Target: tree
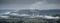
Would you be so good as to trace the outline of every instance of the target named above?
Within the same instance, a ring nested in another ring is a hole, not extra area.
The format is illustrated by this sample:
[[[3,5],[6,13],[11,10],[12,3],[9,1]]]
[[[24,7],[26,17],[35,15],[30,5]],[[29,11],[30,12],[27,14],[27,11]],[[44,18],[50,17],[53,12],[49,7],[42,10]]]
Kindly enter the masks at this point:
[[[48,23],[48,21],[43,19],[28,19],[24,20],[24,23]]]
[[[53,16],[55,17],[60,17],[60,14],[56,14],[56,15]],[[60,23],[60,18],[55,22]]]

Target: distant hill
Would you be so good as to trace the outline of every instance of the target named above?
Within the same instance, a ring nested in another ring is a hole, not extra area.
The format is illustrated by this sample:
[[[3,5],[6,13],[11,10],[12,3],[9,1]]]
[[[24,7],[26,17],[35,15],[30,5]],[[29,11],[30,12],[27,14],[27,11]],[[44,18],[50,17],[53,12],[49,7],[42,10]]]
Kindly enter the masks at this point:
[[[56,9],[48,10],[40,10],[34,9],[36,10],[22,10],[18,11],[18,13],[23,14],[38,14],[42,15],[49,14],[47,15],[52,14],[56,14],[60,13],[60,9]]]
[[[56,9],[46,10],[40,10],[36,9],[30,10],[31,9],[27,9],[23,10],[18,10],[16,13],[15,10],[0,10],[0,14],[3,13],[7,12],[13,13],[24,14],[31,14],[29,15],[34,14],[46,15],[47,13],[47,15],[54,14],[58,14],[59,13],[60,15],[60,9]],[[10,11],[11,11],[12,12],[10,12]]]
[[[45,14],[60,14],[60,9],[54,9],[50,10],[41,10],[40,13]]]
[[[14,11],[12,10],[0,9],[0,13],[9,12],[10,11]]]

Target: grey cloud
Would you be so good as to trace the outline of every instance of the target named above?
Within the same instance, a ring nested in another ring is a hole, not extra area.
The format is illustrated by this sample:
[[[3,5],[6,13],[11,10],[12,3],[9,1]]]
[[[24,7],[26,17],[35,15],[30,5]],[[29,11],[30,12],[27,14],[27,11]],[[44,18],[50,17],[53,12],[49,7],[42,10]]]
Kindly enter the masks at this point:
[[[40,0],[1,0],[1,4],[28,4],[33,3],[37,1],[42,1]]]
[[[60,0],[47,0],[48,2],[49,3],[60,4]]]
[[[35,2],[42,1],[44,0],[0,0],[0,4],[31,4]],[[60,0],[46,0],[50,5],[51,3],[54,4],[60,4]]]
[[[1,0],[0,5],[0,9],[31,9],[29,8],[33,9],[31,8],[36,9],[34,8],[41,9],[60,9],[60,0]]]

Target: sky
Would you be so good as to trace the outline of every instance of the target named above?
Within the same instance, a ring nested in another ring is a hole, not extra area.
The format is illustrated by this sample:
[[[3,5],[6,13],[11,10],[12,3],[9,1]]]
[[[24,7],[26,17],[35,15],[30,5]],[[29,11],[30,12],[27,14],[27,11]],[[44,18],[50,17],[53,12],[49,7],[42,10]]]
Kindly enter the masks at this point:
[[[60,9],[60,0],[0,0],[0,9],[12,9],[16,10],[27,9],[37,9],[42,10],[55,9]]]

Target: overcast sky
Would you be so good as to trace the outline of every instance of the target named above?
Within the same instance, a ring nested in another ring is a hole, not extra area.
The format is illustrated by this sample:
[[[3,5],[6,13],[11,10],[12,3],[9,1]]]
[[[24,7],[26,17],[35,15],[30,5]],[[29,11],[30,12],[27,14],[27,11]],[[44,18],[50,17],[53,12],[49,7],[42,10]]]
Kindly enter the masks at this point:
[[[26,9],[38,9],[42,10],[45,9],[43,10],[48,9],[60,9],[60,0],[0,0],[0,9],[13,9],[17,10]]]

